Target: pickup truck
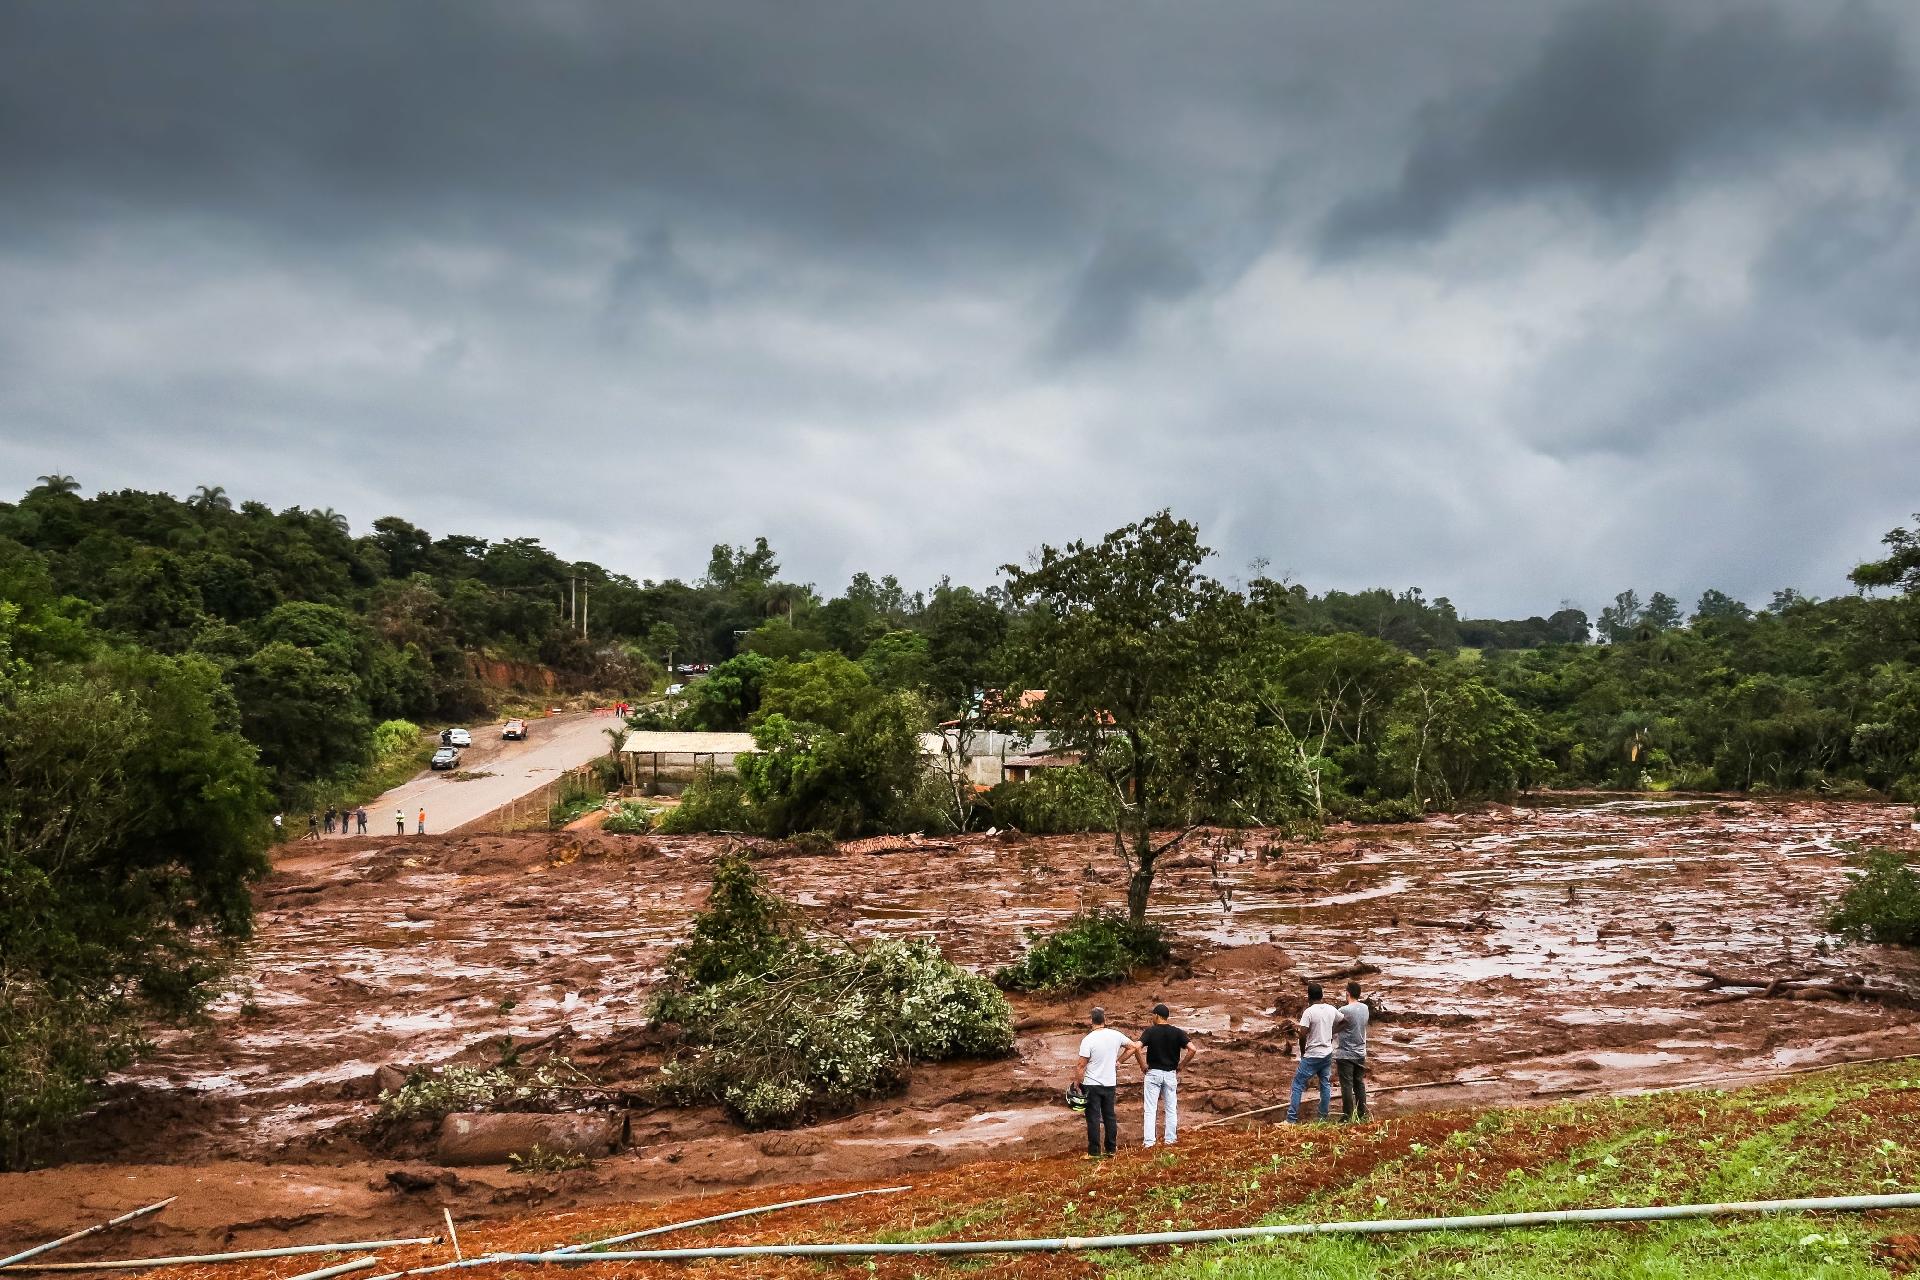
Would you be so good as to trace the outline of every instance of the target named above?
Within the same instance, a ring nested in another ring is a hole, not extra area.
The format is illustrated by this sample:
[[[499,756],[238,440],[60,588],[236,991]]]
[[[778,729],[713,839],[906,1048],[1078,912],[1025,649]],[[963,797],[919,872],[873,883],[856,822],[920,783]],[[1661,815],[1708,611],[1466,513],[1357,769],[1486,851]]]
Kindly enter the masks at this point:
[[[527,726],[524,720],[518,718],[507,721],[502,730],[502,739],[521,740],[527,737]]]

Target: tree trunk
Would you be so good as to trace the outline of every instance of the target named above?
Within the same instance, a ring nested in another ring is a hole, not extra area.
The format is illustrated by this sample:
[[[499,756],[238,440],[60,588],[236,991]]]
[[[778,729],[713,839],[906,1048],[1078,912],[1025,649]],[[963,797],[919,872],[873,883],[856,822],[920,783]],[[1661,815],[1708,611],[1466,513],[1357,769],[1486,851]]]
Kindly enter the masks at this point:
[[[1136,925],[1145,925],[1146,913],[1152,885],[1156,855],[1152,842],[1152,830],[1144,819],[1135,834],[1135,860],[1128,887],[1128,909],[1130,922]]]

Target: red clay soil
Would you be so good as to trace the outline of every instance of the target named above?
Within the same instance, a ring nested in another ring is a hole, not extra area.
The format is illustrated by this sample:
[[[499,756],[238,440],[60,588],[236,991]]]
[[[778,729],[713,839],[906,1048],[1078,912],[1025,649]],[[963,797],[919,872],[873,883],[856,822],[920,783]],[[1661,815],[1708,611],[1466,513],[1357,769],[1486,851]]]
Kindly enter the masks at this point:
[[[249,988],[225,1001],[202,1031],[160,1034],[156,1056],[122,1078],[49,1168],[7,1176],[0,1240],[44,1238],[177,1191],[183,1198],[140,1233],[144,1252],[438,1232],[442,1204],[467,1217],[564,1208],[619,1222],[691,1217],[687,1196],[757,1204],[774,1185],[1009,1177],[977,1161],[1069,1155],[1082,1137],[1059,1104],[1088,1002],[1017,998],[1017,1057],[919,1068],[905,1093],[803,1131],[747,1134],[715,1110],[634,1109],[631,1151],[567,1175],[521,1176],[498,1168],[438,1170],[421,1142],[380,1137],[371,1126],[379,1068],[497,1059],[503,1038],[567,1053],[604,1084],[642,1083],[659,1056],[643,1029],[646,994],[701,901],[721,840],[568,834],[375,838],[290,847],[260,891]],[[1920,990],[1914,958],[1877,947],[1834,948],[1818,927],[1821,907],[1842,887],[1849,844],[1916,845],[1905,808],[1843,802],[1567,799],[1395,828],[1334,829],[1315,842],[1287,842],[1270,833],[1197,833],[1164,863],[1154,911],[1180,938],[1176,964],[1100,995],[1124,1027],[1164,997],[1203,1047],[1182,1083],[1188,1149],[1247,1140],[1200,1123],[1281,1099],[1293,1065],[1286,1027],[1305,977],[1367,963],[1367,991],[1384,1002],[1371,1045],[1375,1088],[1460,1082],[1380,1093],[1380,1115],[1711,1080],[1727,1084],[1813,1064],[1920,1051],[1920,1012],[1880,1002],[1762,999],[1717,1004],[1691,967],[1772,977],[1814,975]],[[1120,904],[1125,894],[1106,839],[1005,836],[868,842],[826,857],[767,850],[761,866],[822,928],[855,935],[930,936],[956,961],[986,970],[1017,957],[1027,937],[1082,907]],[[884,1199],[848,1202],[832,1223],[899,1223]],[[1420,1117],[1390,1132],[1458,1121]],[[1122,1105],[1129,1138],[1139,1109]]]

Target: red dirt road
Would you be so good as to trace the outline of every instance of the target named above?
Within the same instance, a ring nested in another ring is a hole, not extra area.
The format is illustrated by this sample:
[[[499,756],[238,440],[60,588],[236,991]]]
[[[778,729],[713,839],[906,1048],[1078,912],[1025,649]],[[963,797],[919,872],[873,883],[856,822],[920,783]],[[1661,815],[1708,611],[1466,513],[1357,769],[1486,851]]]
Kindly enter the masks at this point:
[[[1021,1029],[1016,1059],[919,1069],[907,1093],[806,1131],[747,1135],[714,1111],[635,1110],[634,1150],[584,1171],[546,1177],[425,1166],[419,1149],[376,1147],[368,1131],[377,1067],[491,1058],[500,1039],[551,1036],[601,1081],[641,1081],[657,1058],[636,1035],[649,985],[701,899],[718,841],[567,834],[344,840],[292,849],[262,888],[250,990],[228,999],[204,1031],[163,1035],[157,1057],[116,1083],[110,1102],[75,1134],[61,1166],[8,1177],[0,1240],[40,1238],[177,1191],[183,1198],[140,1237],[157,1250],[435,1232],[442,1201],[465,1213],[677,1197],[729,1187],[901,1175],[981,1158],[1067,1153],[1080,1140],[1074,1120],[1054,1102],[1078,1041],[1084,1002],[1015,1001]],[[1703,800],[1564,801],[1406,827],[1335,830],[1319,841],[1283,844],[1265,834],[1193,836],[1165,868],[1155,911],[1182,939],[1175,967],[1100,996],[1126,1027],[1164,997],[1204,1046],[1181,1088],[1185,1125],[1281,1099],[1292,1068],[1284,1025],[1304,977],[1365,961],[1382,971],[1363,980],[1387,1005],[1372,1034],[1374,1087],[1466,1078],[1486,1084],[1382,1093],[1379,1112],[1643,1088],[1701,1079],[1731,1082],[1810,1064],[1920,1051],[1920,1012],[1877,1003],[1759,999],[1712,1004],[1689,967],[1765,975],[1853,975],[1920,991],[1920,963],[1880,947],[1832,949],[1818,927],[1819,908],[1842,887],[1847,843],[1916,844],[1904,808],[1848,803]],[[866,842],[827,858],[771,854],[761,865],[825,927],[846,933],[932,936],[959,962],[985,968],[1014,958],[1026,933],[1123,894],[1104,839],[969,837],[958,841]],[[399,1167],[443,1180],[427,1191],[403,1192],[386,1175]],[[1134,1138],[1138,1101],[1123,1090],[1124,1136]]]

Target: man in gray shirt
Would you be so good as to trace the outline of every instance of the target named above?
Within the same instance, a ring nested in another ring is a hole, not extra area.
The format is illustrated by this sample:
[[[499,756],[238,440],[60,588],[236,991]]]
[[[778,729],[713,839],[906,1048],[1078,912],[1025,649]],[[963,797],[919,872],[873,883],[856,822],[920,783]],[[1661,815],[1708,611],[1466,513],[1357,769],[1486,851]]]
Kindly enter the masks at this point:
[[[1364,1078],[1366,1062],[1366,1036],[1371,1008],[1360,1000],[1361,988],[1357,981],[1348,981],[1347,986],[1348,1002],[1338,1009],[1335,1025],[1334,1065],[1338,1079],[1343,1111],[1343,1122],[1364,1121],[1368,1119]]]

